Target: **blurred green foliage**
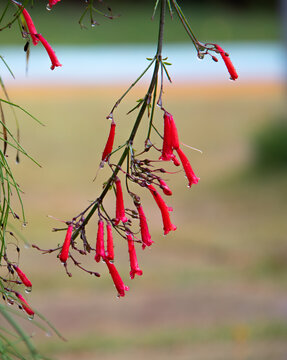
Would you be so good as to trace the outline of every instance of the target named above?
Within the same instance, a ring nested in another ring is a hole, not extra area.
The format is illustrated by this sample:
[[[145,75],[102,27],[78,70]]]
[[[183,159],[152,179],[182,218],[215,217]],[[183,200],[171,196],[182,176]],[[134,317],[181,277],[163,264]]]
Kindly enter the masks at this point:
[[[276,8],[277,2],[276,0],[262,0],[259,2],[256,0],[241,0],[234,2],[229,1],[231,0],[217,0],[215,5],[222,8],[224,7],[250,9],[248,8],[265,9],[273,10]],[[179,0],[178,2],[180,6],[197,4],[199,2],[196,0]],[[205,6],[212,6],[215,2],[212,0],[201,0],[200,3]],[[112,6],[119,1],[116,0],[103,0],[107,6]],[[129,5],[134,4],[134,0],[121,0],[120,3]],[[146,0],[145,2],[147,6],[152,7],[156,0]],[[70,0],[70,3],[79,4],[79,0]]]
[[[274,119],[274,121],[269,123],[258,132],[255,137],[253,144],[255,156],[255,163],[256,167],[265,171],[268,170],[287,170],[287,121],[286,117],[283,117],[279,119]]]
[[[46,0],[44,1],[36,2],[33,8],[27,8],[31,15],[38,31],[48,38],[52,44],[101,44],[124,43],[148,43],[156,41],[158,23],[151,20],[154,1],[133,3],[127,2],[110,2],[112,11],[115,18],[112,20],[95,13],[93,18],[100,24],[91,28],[89,16],[85,17],[84,22],[85,28],[81,30],[78,22],[85,8],[85,3],[78,1],[68,5],[65,1],[61,1],[50,11],[46,10]],[[279,40],[280,26],[275,9],[262,7],[258,9],[251,6],[235,6],[227,5],[221,2],[204,2],[199,4],[194,2],[180,2],[182,8],[189,20],[191,26],[199,40],[204,42],[233,41],[274,41]],[[187,42],[189,39],[175,13],[172,21],[168,15],[165,36],[165,42]],[[1,45],[21,43],[22,41],[18,26],[15,24],[10,31],[6,30],[1,33]],[[100,11],[108,12],[106,3],[96,3]],[[12,8],[9,14],[13,16]],[[5,4],[1,3],[0,10]]]

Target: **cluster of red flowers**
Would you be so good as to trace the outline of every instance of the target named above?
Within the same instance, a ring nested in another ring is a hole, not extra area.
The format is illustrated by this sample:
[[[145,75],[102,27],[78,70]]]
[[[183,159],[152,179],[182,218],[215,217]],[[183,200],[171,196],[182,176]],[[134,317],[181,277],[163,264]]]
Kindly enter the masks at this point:
[[[188,181],[188,187],[198,183],[199,179],[194,172],[188,158],[183,151],[179,139],[177,128],[173,116],[162,107],[162,88],[158,104],[163,112],[163,134],[159,136],[163,139],[161,148],[157,148],[152,142],[148,135],[143,152],[136,155],[133,148],[133,130],[128,141],[120,148],[124,147],[124,152],[116,165],[111,162],[116,131],[116,124],[113,118],[113,111],[118,105],[122,99],[141,77],[140,77],[119,100],[108,117],[112,120],[108,137],[101,159],[100,169],[107,163],[113,173],[105,184],[103,194],[77,216],[67,223],[66,235],[63,244],[53,249],[43,250],[34,245],[32,246],[45,253],[57,252],[59,259],[64,266],[68,275],[67,263],[69,259],[76,266],[92,275],[101,276],[96,272],[87,270],[74,257],[72,250],[82,255],[86,255],[92,252],[97,263],[102,260],[106,265],[111,276],[118,293],[118,297],[123,297],[129,289],[124,283],[115,265],[113,230],[126,241],[130,266],[129,278],[134,279],[136,275],[140,276],[144,273],[139,266],[136,251],[136,243],[140,244],[143,250],[154,243],[149,232],[148,222],[139,195],[130,190],[130,183],[140,186],[146,193],[150,193],[158,207],[161,216],[164,236],[178,228],[171,222],[170,213],[174,210],[167,205],[160,192],[161,190],[165,196],[172,196],[172,191],[161,176],[168,172],[163,168],[156,168],[155,164],[162,166],[163,162],[171,162],[177,167],[182,167]],[[30,36],[35,47],[40,41],[50,57],[52,71],[56,67],[62,66],[50,44],[37,30],[30,15],[23,5],[16,0],[11,0],[19,9],[24,30],[23,37]],[[165,69],[159,50],[162,46],[158,46],[158,51],[153,60],[157,65],[147,94],[144,100],[138,103],[142,106],[133,129],[135,134],[145,111],[151,107],[150,100],[154,94],[153,114],[155,108],[157,92],[155,84],[158,80],[158,70],[160,66]],[[236,80],[238,75],[227,53],[218,44],[203,44],[194,39],[198,54],[202,59],[205,54],[211,55],[213,60],[217,62],[219,60],[211,52],[221,55],[232,80]],[[4,258],[6,262],[9,278],[0,278],[3,282],[10,284],[24,285],[27,292],[31,291],[32,283],[18,266],[9,261],[5,253]],[[34,317],[34,312],[20,292],[15,290],[11,287],[4,287],[3,298],[11,304],[16,302],[30,317]],[[96,210],[98,211],[98,227],[94,249],[89,243],[86,236],[85,227]],[[106,193],[113,188],[115,194],[115,216],[110,216],[106,211],[103,204]],[[126,209],[124,202],[124,194],[120,177],[125,176],[126,191],[132,199],[134,205],[134,209]],[[147,153],[151,148],[159,153],[156,159],[142,159],[141,155]],[[48,0],[47,10],[51,8],[61,0]],[[78,249],[77,240],[79,234],[82,242],[82,248]],[[153,125],[153,117],[148,110],[148,116],[150,120],[150,129]],[[94,2],[89,2],[89,6],[92,12]],[[127,171],[122,166],[125,160],[127,164]],[[160,42],[163,36],[158,36]],[[106,228],[106,242],[105,239],[105,226]],[[137,225],[135,230],[135,221]]]
[[[162,160],[168,161],[172,160],[176,166],[179,166],[180,164],[173,152],[175,149],[180,159],[186,175],[189,182],[188,186],[191,187],[192,184],[197,184],[199,179],[194,173],[192,168],[186,156],[180,147],[179,142],[177,129],[172,115],[165,111],[164,116],[164,136],[163,143],[162,154],[160,158]]]
[[[189,161],[182,148],[174,118],[161,106],[163,113],[163,141],[160,150],[151,142],[150,138],[147,139],[148,143],[141,155],[148,152],[152,148],[161,154],[155,159],[141,159],[139,155],[135,155],[131,143],[127,142],[125,148],[122,163],[115,164],[111,162],[116,131],[116,124],[113,118],[113,110],[108,118],[112,120],[108,137],[101,159],[100,169],[107,163],[112,171],[112,175],[105,186],[107,190],[114,189],[115,195],[115,217],[111,216],[106,212],[103,202],[105,195],[97,199],[85,210],[68,222],[68,226],[63,244],[54,249],[42,250],[44,253],[59,252],[58,257],[65,267],[67,274],[71,276],[67,269],[68,258],[81,269],[96,276],[101,276],[96,272],[86,270],[72,255],[72,249],[82,255],[86,255],[92,251],[96,254],[94,258],[97,263],[102,260],[107,266],[119,296],[124,296],[128,288],[121,278],[114,264],[113,228],[127,242],[130,264],[130,278],[134,279],[135,275],[139,276],[143,273],[138,264],[135,244],[140,243],[143,250],[153,244],[149,230],[146,216],[139,196],[130,190],[129,184],[133,183],[147,190],[151,194],[159,209],[162,219],[164,236],[178,228],[171,222],[170,213],[174,209],[167,205],[160,193],[159,189],[167,196],[172,196],[172,191],[161,176],[168,172],[162,168],[155,168],[155,163],[171,162],[177,167],[182,167],[188,181],[188,187],[198,183],[199,179],[195,174]],[[51,69],[61,66],[52,48],[43,36],[38,33],[30,16],[26,9],[15,0],[12,0],[21,10],[34,46],[40,41],[47,51],[52,63]],[[214,62],[219,60],[209,52],[214,52],[220,54],[226,66],[232,80],[236,80],[238,76],[228,54],[217,44],[202,44],[197,42],[198,55],[202,57],[206,54],[211,55]],[[95,247],[93,248],[89,243],[86,236],[85,227],[87,223],[85,216],[91,217],[96,209],[98,210],[98,227]],[[124,203],[124,195],[120,178],[125,175],[126,190],[134,202],[134,209],[126,209]],[[83,247],[78,249],[76,239],[79,234]],[[49,0],[48,8],[52,8],[59,0]],[[127,170],[123,171],[122,164],[127,161]],[[137,230],[133,227],[136,219],[138,225]],[[107,237],[105,246],[105,224]],[[92,206],[94,210],[89,213]]]
[[[31,292],[32,288],[32,284],[24,272],[20,269],[18,265],[11,263],[8,259],[5,253],[4,258],[7,264],[6,266],[9,273],[10,277],[0,279],[5,283],[12,284],[22,286],[20,285],[25,285],[25,292],[27,293]],[[19,307],[25,311],[30,318],[34,318],[34,310],[30,306],[23,296],[19,291],[15,291],[11,286],[7,287],[4,287],[3,298],[5,300],[12,306],[16,301]]]
[[[45,38],[39,33],[38,33],[31,17],[27,10],[20,4],[19,3],[12,0],[21,10],[27,26],[28,30],[27,32],[31,37],[34,46],[35,44],[35,47],[38,43],[40,41],[46,50],[50,58],[52,65],[51,64],[51,69],[52,71],[56,67],[62,66],[59,61],[54,51],[51,46]],[[61,0],[49,0],[49,6],[50,8],[54,5]]]
[[[114,248],[112,230],[113,228],[126,240],[128,249],[130,266],[130,278],[134,279],[135,275],[141,276],[143,271],[139,268],[135,244],[138,243],[142,245],[142,249],[151,246],[153,242],[149,231],[148,224],[139,196],[131,192],[127,185],[128,194],[132,197],[135,206],[135,210],[126,209],[124,203],[124,196],[121,181],[119,176],[115,175],[112,181],[115,193],[115,216],[111,217],[104,211],[99,209],[103,207],[103,203],[99,204],[98,211],[99,215],[97,236],[96,237],[96,244],[94,249],[88,244],[83,225],[83,213],[73,219],[68,225],[65,239],[63,244],[60,248],[59,259],[67,269],[67,260],[70,257],[74,264],[78,265],[71,253],[72,249],[84,255],[92,250],[95,252],[95,261],[98,262],[102,261],[106,263],[119,296],[124,296],[128,288],[124,283],[118,272],[114,263]],[[172,191],[158,173],[165,173],[164,168],[154,169],[154,163],[158,163],[162,165],[163,162],[172,161],[176,166],[180,166],[180,161],[188,181],[188,186],[198,183],[199,179],[194,172],[187,157],[181,149],[176,125],[172,115],[164,110],[163,123],[164,130],[163,139],[163,144],[161,149],[157,149],[160,153],[159,159],[153,160],[144,159],[143,161],[133,156],[131,158],[129,166],[131,170],[128,174],[121,169],[118,170],[126,176],[126,181],[130,181],[148,190],[154,199],[160,211],[162,219],[164,235],[176,230],[176,226],[171,222],[170,213],[173,209],[168,206],[156,187],[162,190],[163,194],[167,196],[172,196]],[[111,125],[107,141],[102,156],[100,167],[102,168],[106,162],[113,169],[111,158],[115,136],[116,123],[112,118]],[[76,241],[72,238],[73,230],[79,229],[85,250],[79,250],[76,246]],[[138,228],[134,231],[132,226],[135,218],[138,223]],[[107,239],[105,246],[104,234],[105,222],[106,228]],[[179,157],[179,161],[174,153],[175,151]]]

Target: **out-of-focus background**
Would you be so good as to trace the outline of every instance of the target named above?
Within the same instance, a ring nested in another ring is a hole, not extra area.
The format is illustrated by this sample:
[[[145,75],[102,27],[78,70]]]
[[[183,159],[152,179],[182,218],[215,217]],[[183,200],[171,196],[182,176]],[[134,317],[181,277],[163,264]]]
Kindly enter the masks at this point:
[[[126,246],[121,239],[116,239],[115,248],[119,270],[130,289],[125,298],[118,299],[105,265],[89,261],[89,266],[102,274],[100,280],[71,268],[74,277],[68,278],[57,258],[52,255],[43,255],[31,248],[21,250],[20,264],[33,281],[33,292],[26,299],[54,325],[69,341],[64,342],[29,325],[38,347],[49,356],[62,360],[121,359],[178,359],[209,360],[233,359],[240,360],[287,359],[287,258],[286,231],[287,191],[286,136],[287,132],[285,68],[286,55],[283,43],[283,15],[284,1],[221,1],[184,1],[180,4],[200,41],[220,43],[229,54],[240,76],[236,82],[229,82],[227,72],[221,60],[217,64],[208,58],[198,62],[194,49],[175,14],[173,20],[167,19],[164,53],[173,65],[168,68],[174,83],[165,85],[164,105],[175,117],[181,141],[202,150],[203,154],[185,149],[200,180],[199,184],[188,190],[183,173],[166,177],[174,195],[166,200],[174,209],[172,219],[179,229],[164,238],[162,234],[160,214],[152,199],[144,199],[154,244],[151,249],[137,252],[144,275],[131,281],[128,276],[129,268]],[[157,16],[151,21],[154,1],[137,2],[131,1],[109,2],[113,13],[122,15],[113,20],[94,15],[100,25],[81,30],[77,23],[85,5],[63,0],[48,12],[43,1],[29,11],[38,29],[54,47],[63,67],[50,71],[49,58],[40,46],[31,49],[28,76],[25,72],[24,44],[16,27],[2,33],[0,52],[16,75],[14,81],[1,64],[1,76],[5,81],[11,99],[40,119],[46,126],[41,127],[17,110],[20,123],[22,145],[43,167],[38,167],[23,157],[14,169],[17,181],[21,184],[28,225],[21,233],[32,243],[44,248],[54,247],[63,241],[63,233],[52,233],[51,229],[60,225],[46,215],[69,220],[98,196],[105,171],[93,182],[109,127],[106,116],[115,102],[147,64],[146,57],[153,57],[157,35]],[[125,115],[145,92],[149,76],[125,99],[116,113],[118,124],[117,145],[127,137],[135,115]],[[91,240],[96,237],[96,219],[88,226],[88,235]],[[157,112],[157,121],[161,121],[162,114]],[[16,155],[9,148],[9,158]]]

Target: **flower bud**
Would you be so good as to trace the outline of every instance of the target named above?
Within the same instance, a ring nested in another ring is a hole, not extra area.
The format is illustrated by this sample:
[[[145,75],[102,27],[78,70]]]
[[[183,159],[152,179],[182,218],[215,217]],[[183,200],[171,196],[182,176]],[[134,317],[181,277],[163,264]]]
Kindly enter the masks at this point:
[[[69,255],[69,250],[71,239],[73,229],[73,225],[71,223],[68,227],[66,235],[59,258],[62,263],[66,263],[67,260]]]
[[[238,77],[238,75],[231,61],[229,56],[219,45],[215,44],[215,48],[217,49],[221,56],[226,66],[232,80],[236,80]]]
[[[115,225],[118,225],[121,220],[124,223],[128,221],[127,217],[125,215],[125,211],[123,197],[122,189],[120,179],[117,177],[115,181],[116,189],[116,214]]]
[[[125,291],[129,291],[129,287],[125,285],[118,272],[114,264],[109,261],[108,259],[104,259],[105,263],[106,263],[113,281],[116,288],[118,292],[118,297],[124,297],[125,295]]]
[[[130,265],[131,269],[130,274],[131,279],[134,279],[135,275],[137,275],[141,276],[143,273],[141,269],[139,267],[135,249],[134,242],[131,232],[127,234],[128,248],[129,253]]]
[[[22,273],[22,271],[18,266],[14,265],[13,266],[13,267],[17,273],[19,277],[22,282],[26,287],[30,288],[32,287],[32,283],[31,282],[27,277],[23,271]]]
[[[103,220],[99,220],[98,223],[98,228],[96,246],[96,253],[95,258],[96,262],[99,262],[102,256],[103,260],[105,257],[104,238],[104,224]]]

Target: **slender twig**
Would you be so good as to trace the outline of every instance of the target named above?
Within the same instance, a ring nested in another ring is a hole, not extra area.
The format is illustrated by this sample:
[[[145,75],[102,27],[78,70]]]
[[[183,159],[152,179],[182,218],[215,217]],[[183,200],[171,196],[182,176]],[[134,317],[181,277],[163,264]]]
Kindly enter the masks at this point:
[[[112,118],[114,110],[117,108],[120,103],[124,98],[130,91],[139,81],[142,78],[152,65],[156,59],[157,58],[153,58],[149,65],[147,67],[139,76],[129,87],[124,93],[116,102],[107,118]]]
[[[178,5],[176,0],[172,0],[174,6],[177,14],[179,17],[188,35],[192,41],[198,52],[200,51],[199,47],[199,43],[191,29],[179,5]]]

